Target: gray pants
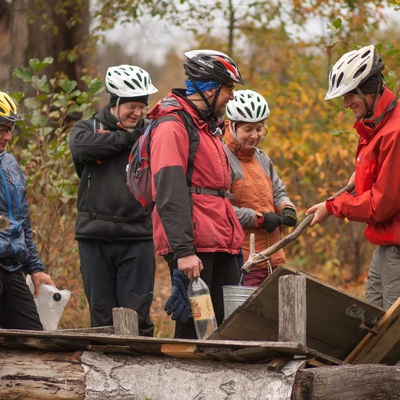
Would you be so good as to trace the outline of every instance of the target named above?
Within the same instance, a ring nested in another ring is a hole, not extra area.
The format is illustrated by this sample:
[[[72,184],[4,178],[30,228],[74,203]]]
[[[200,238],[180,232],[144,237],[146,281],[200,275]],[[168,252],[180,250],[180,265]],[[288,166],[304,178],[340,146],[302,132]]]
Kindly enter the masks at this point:
[[[387,310],[400,296],[400,246],[393,245],[389,246],[378,246],[373,253],[370,266],[366,291],[366,300],[379,306]]]

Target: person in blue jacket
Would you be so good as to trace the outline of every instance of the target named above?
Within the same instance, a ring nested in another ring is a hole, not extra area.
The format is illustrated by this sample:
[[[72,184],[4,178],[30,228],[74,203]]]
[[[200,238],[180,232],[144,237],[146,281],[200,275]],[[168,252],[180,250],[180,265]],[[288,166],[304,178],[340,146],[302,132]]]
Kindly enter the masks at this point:
[[[0,226],[0,329],[9,329],[43,330],[33,297],[23,274],[30,274],[34,287],[34,296],[38,296],[41,284],[55,285],[51,277],[47,274],[38,254],[33,240],[28,203],[26,195],[26,178],[15,157],[6,151],[7,144],[11,138],[16,122],[24,118],[18,111],[15,103],[8,94],[0,91]]]

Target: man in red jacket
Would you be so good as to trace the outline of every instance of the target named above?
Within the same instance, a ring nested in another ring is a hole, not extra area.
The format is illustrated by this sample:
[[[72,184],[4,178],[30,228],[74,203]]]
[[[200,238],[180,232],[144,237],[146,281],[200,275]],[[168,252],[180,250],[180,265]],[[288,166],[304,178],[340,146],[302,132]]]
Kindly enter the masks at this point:
[[[332,200],[317,204],[308,209],[307,213],[316,213],[310,226],[323,222],[331,215],[344,219],[366,223],[365,236],[369,242],[377,246],[373,254],[368,275],[366,294],[366,300],[388,309],[400,295],[400,178],[397,174],[400,170],[400,106],[394,94],[382,84],[383,77],[381,72],[385,66],[374,46],[370,45],[343,55],[331,70],[329,77],[329,89],[325,97],[326,100],[343,95],[345,109],[349,108],[353,111],[356,121],[354,126],[360,138],[356,153],[355,172],[353,176],[355,187],[354,193],[345,193]]]
[[[234,83],[244,84],[238,69],[229,56],[219,52],[208,50],[195,50],[185,53],[184,69],[187,76],[186,89],[174,89],[149,112],[149,118],[156,119],[179,112],[185,112],[192,120],[197,132],[195,139],[190,140],[184,123],[178,120],[162,122],[152,132],[150,154],[155,206],[153,213],[153,237],[157,253],[165,258],[169,264],[174,284],[177,272],[185,280],[201,277],[209,287],[217,321],[221,324],[223,317],[223,301],[222,286],[239,284],[239,271],[235,255],[239,253],[244,236],[243,231],[230,202],[230,174],[228,161],[220,138],[224,122],[223,118],[227,102],[233,98]],[[188,312],[183,318],[171,310],[173,319],[177,319],[175,337],[188,338],[197,338],[192,319],[188,319]],[[193,144],[196,149],[190,175],[190,186],[188,189],[188,162]]]

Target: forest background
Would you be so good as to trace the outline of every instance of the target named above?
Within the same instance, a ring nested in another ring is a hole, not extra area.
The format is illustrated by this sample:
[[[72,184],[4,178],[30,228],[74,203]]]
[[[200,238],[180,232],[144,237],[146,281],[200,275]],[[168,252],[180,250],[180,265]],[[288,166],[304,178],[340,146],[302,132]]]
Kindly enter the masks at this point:
[[[88,308],[82,286],[74,230],[78,181],[68,148],[68,136],[74,122],[82,117],[88,119],[107,102],[102,79],[108,66],[126,63],[141,66],[149,72],[159,92],[150,98],[151,105],[168,93],[171,88],[183,86],[183,52],[194,48],[208,48],[228,53],[237,63],[248,88],[258,91],[268,100],[271,112],[268,122],[268,135],[261,146],[272,158],[302,221],[308,207],[327,198],[346,184],[353,171],[354,154],[358,138],[352,127],[353,114],[344,110],[341,98],[324,102],[329,68],[345,52],[373,43],[386,63],[385,84],[398,95],[400,90],[400,28],[396,21],[400,0],[380,1],[344,0],[259,0],[117,0],[111,3],[104,0],[0,0],[0,89],[13,94],[27,120],[19,124],[9,149],[18,159],[27,176],[32,225],[39,254],[59,288],[72,290],[72,296],[60,323],[60,328],[76,328],[89,326]],[[364,224],[329,218],[325,224],[311,228],[286,247],[287,265],[307,271],[328,284],[363,298],[370,257],[373,249],[363,237]],[[158,258],[152,317],[159,337],[171,337],[174,324],[162,309],[170,291],[169,273],[162,259]],[[152,46],[146,45],[146,36],[158,35]],[[396,18],[386,17],[389,9]],[[287,227],[282,234],[290,233]]]

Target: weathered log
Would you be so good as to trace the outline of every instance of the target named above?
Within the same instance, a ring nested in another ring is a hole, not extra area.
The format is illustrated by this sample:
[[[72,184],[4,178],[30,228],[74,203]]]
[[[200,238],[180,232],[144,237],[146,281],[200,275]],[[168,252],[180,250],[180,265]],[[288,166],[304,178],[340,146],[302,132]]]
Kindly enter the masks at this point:
[[[169,357],[135,356],[124,354],[106,354],[98,352],[68,353],[48,353],[0,349],[0,399],[84,400],[137,400],[150,399],[155,400],[198,399],[223,400],[228,398],[234,400],[254,400],[271,398],[270,393],[274,394],[276,400],[289,400],[296,371],[304,362],[288,359],[286,364],[278,372],[270,371],[267,364],[224,363],[207,360],[186,360]]]
[[[20,399],[29,400],[31,399],[66,400],[72,399],[77,400],[85,398],[85,373],[81,360],[82,352],[75,352],[67,353],[57,352],[23,351],[9,350],[2,348],[0,352],[0,399]]]
[[[310,224],[314,216],[314,212],[305,217],[301,223],[295,228],[296,229],[278,242],[259,253],[254,253],[254,243],[250,242],[250,252],[248,260],[244,263],[242,267],[242,271],[246,273],[250,272],[253,267],[258,264],[264,262],[273,254],[285,246],[290,242],[296,240],[306,229]],[[349,183],[344,187],[334,194],[328,198],[328,200],[336,197],[345,192],[350,192],[354,190],[354,183]]]
[[[9,350],[2,348],[0,352],[0,399],[84,400],[104,400],[108,399],[129,400],[150,398],[154,400],[199,399],[209,399],[256,400],[260,399],[289,400],[290,395],[292,400],[393,400],[400,399],[400,375],[398,367],[373,364],[367,365],[324,366],[317,368],[297,370],[305,364],[303,360],[284,360],[279,368],[271,371],[271,366],[263,363],[257,364],[218,362],[207,360],[192,360],[177,359],[170,357],[134,356],[126,354],[107,354],[92,352],[50,352]]]
[[[393,400],[400,399],[400,376],[399,367],[371,364],[369,365],[329,366],[310,369],[302,369],[297,372],[293,387],[292,400],[342,400],[346,399],[357,400]]]

